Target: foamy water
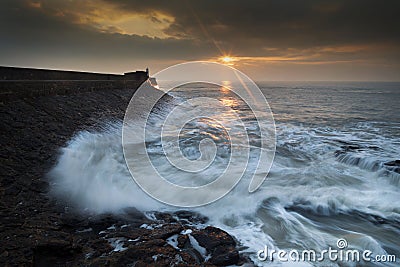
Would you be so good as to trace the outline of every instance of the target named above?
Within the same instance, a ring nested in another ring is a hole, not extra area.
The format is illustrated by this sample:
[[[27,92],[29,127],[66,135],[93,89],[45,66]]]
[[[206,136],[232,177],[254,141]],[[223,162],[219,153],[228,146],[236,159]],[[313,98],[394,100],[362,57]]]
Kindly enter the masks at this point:
[[[362,250],[369,249],[375,254],[394,254],[400,257],[400,204],[400,173],[384,163],[400,158],[400,119],[397,105],[400,99],[399,84],[291,84],[273,83],[260,85],[269,102],[276,120],[277,148],[273,165],[267,179],[255,193],[250,194],[248,190],[250,175],[245,175],[231,192],[216,202],[194,209],[210,218],[210,224],[220,227],[235,236],[258,265],[267,264],[257,261],[255,253],[266,245],[272,249],[309,249],[322,250],[330,246],[335,248],[338,238],[346,238],[350,247]],[[107,212],[118,212],[123,208],[133,206],[143,211],[173,211],[179,208],[163,204],[150,197],[139,188],[132,178],[126,166],[121,143],[122,122],[109,123],[103,130],[96,132],[82,132],[72,138],[68,145],[64,148],[57,164],[51,172],[53,192],[80,209],[98,213]],[[152,125],[147,145],[149,156],[154,166],[170,180],[187,186],[200,185],[210,182],[226,167],[230,150],[225,130],[211,120],[195,120],[185,126],[181,134],[179,153],[192,160],[208,154],[213,155],[214,162],[199,175],[185,173],[171,167],[164,157],[160,138],[157,134],[158,123],[171,110],[172,106],[160,106],[150,118]],[[258,157],[257,146],[259,133],[249,109],[228,92],[219,88],[209,88],[205,85],[192,88],[191,95],[210,96],[223,101],[242,116],[252,146],[247,172],[251,173],[256,167]],[[231,127],[239,127],[229,112],[216,112],[211,115],[232,123]],[[185,91],[177,89],[172,93],[178,102],[185,98]],[[198,143],[205,138],[211,139],[214,144],[206,145],[200,152]],[[321,266],[336,266],[331,262],[322,262]],[[342,263],[343,266],[356,266],[349,263]],[[242,139],[240,135],[231,138]]]

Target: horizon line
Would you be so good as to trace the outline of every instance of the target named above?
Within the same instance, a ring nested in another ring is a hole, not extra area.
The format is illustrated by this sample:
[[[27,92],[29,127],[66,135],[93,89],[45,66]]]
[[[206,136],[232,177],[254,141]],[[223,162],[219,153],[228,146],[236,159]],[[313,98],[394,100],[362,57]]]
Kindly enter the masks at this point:
[[[0,67],[17,68],[31,69],[42,70],[50,70],[59,71],[76,72],[87,73],[100,74],[123,75],[126,73],[137,71],[142,71],[142,69],[130,70],[129,70],[122,72],[107,72],[97,71],[69,69],[52,68],[34,67],[24,66],[20,66],[0,65]],[[268,80],[254,79],[255,82],[358,82],[360,83],[365,82],[365,83],[369,82],[374,83],[374,82],[379,83],[377,82],[394,83],[400,83],[400,80],[316,80],[312,79],[306,80],[308,79],[300,80]]]

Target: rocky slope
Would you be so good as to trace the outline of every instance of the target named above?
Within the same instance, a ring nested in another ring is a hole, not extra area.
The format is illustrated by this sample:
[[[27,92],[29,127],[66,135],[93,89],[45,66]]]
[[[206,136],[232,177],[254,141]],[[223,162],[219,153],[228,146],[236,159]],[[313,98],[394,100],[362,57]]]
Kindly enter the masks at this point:
[[[89,92],[77,92],[61,95],[36,96],[27,98],[9,98],[0,100],[1,122],[0,215],[1,220],[0,229],[0,266],[123,266],[127,265],[144,266],[203,266],[241,264],[247,261],[239,254],[235,240],[227,233],[211,226],[206,227],[207,218],[188,212],[181,212],[174,214],[153,213],[151,217],[141,213],[132,208],[118,215],[107,214],[97,215],[83,214],[70,209],[47,194],[49,186],[45,176],[56,160],[58,151],[77,131],[96,128],[101,121],[122,119],[127,105],[134,91],[127,89],[114,89]],[[200,222],[205,226],[199,229],[192,225]]]

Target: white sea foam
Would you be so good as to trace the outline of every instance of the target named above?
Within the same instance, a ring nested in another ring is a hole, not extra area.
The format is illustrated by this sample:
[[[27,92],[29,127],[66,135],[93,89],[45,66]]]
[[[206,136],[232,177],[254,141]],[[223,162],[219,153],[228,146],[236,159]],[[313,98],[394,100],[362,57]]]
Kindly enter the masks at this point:
[[[382,173],[344,164],[333,155],[338,146],[330,145],[330,141],[310,130],[301,127],[285,126],[279,129],[280,138],[277,156],[269,177],[261,188],[253,194],[247,193],[247,181],[243,179],[233,191],[217,202],[195,209],[210,218],[210,223],[225,229],[239,239],[247,247],[249,252],[259,249],[266,245],[272,247],[323,248],[340,236],[332,231],[321,230],[316,222],[296,212],[287,210],[287,207],[295,207],[310,211],[320,216],[334,216],[356,212],[375,215],[390,220],[400,220],[398,203],[399,195],[398,187],[387,181]],[[117,212],[123,208],[133,206],[143,211],[157,210],[172,211],[177,208],[165,205],[151,198],[137,186],[127,170],[123,157],[120,141],[120,123],[102,132],[81,132],[70,141],[67,147],[62,149],[62,153],[55,168],[51,172],[53,192],[65,198],[82,209],[94,212]],[[285,229],[284,237],[281,229]],[[324,141],[329,145],[323,146]],[[294,244],[292,240],[297,240]]]
[[[211,218],[209,223],[226,230],[237,238],[256,262],[255,252],[261,249],[266,245],[270,248],[297,249],[314,249],[321,250],[334,245],[337,239],[344,236],[352,246],[361,249],[372,249],[376,254],[399,250],[398,235],[400,230],[394,226],[400,222],[400,208],[398,202],[400,198],[398,173],[387,169],[383,163],[392,160],[397,156],[399,145],[395,139],[382,135],[374,130],[372,125],[359,125],[362,129],[341,127],[341,129],[331,127],[301,126],[286,122],[277,124],[277,152],[273,166],[267,179],[259,190],[251,194],[247,190],[249,182],[245,176],[229,194],[213,203],[193,210]],[[134,206],[142,211],[174,211],[178,208],[165,205],[151,198],[139,188],[130,175],[123,157],[121,142],[121,123],[113,123],[102,131],[94,132],[83,131],[76,135],[61,152],[58,162],[50,174],[53,193],[83,210],[99,213],[106,212],[119,212],[122,208]],[[158,142],[154,132],[154,140],[150,148],[155,165],[163,167],[163,161],[157,162]],[[171,179],[186,181],[187,177],[181,177],[172,172]],[[209,174],[220,171],[217,164],[208,169]],[[356,143],[361,149],[346,149],[345,147]],[[187,150],[188,155],[194,155],[197,150]],[[365,127],[373,128],[366,134]],[[199,123],[198,127],[209,127]]]

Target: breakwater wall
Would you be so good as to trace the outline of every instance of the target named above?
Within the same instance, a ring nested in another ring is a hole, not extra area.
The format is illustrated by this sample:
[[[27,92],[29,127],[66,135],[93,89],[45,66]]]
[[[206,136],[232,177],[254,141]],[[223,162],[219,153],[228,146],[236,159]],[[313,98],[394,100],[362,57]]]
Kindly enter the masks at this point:
[[[111,89],[137,89],[144,81],[148,79],[148,71],[138,71],[121,74],[110,74],[70,71],[25,68],[9,67],[0,67],[0,97],[1,101],[6,101],[12,99],[24,98],[29,97],[72,93]]]
[[[96,90],[90,91],[80,90],[76,87],[80,81],[52,81],[61,88],[70,82],[71,88],[68,94],[52,94],[15,98],[8,101],[0,101],[0,117],[2,133],[0,137],[0,208],[1,221],[0,228],[0,266],[128,266],[134,263],[138,266],[172,266],[179,258],[181,266],[214,266],[241,265],[248,260],[240,256],[234,238],[220,229],[209,226],[203,229],[192,226],[206,223],[208,218],[189,211],[181,211],[174,214],[155,212],[153,221],[133,207],[122,210],[120,214],[91,214],[73,207],[49,194],[50,187],[47,173],[56,162],[61,148],[65,146],[72,137],[81,131],[98,131],[105,128],[108,122],[122,121],[129,101],[137,88],[126,89],[109,87],[106,80],[90,80]],[[199,246],[193,246],[187,234],[183,234],[184,230],[196,239],[200,246],[208,251],[208,258],[203,257],[197,250]],[[125,240],[130,243],[120,250],[115,249],[113,240]],[[170,245],[170,237],[180,241],[178,249]],[[124,74],[124,76],[141,77],[142,73]],[[23,79],[14,81],[14,86],[24,83]],[[26,96],[30,94],[29,89],[21,87]],[[142,225],[154,225],[154,228],[143,228]],[[154,258],[155,251],[164,257]],[[47,81],[37,80],[38,85]],[[61,92],[57,88],[51,92]],[[27,77],[18,72],[21,78]]]

